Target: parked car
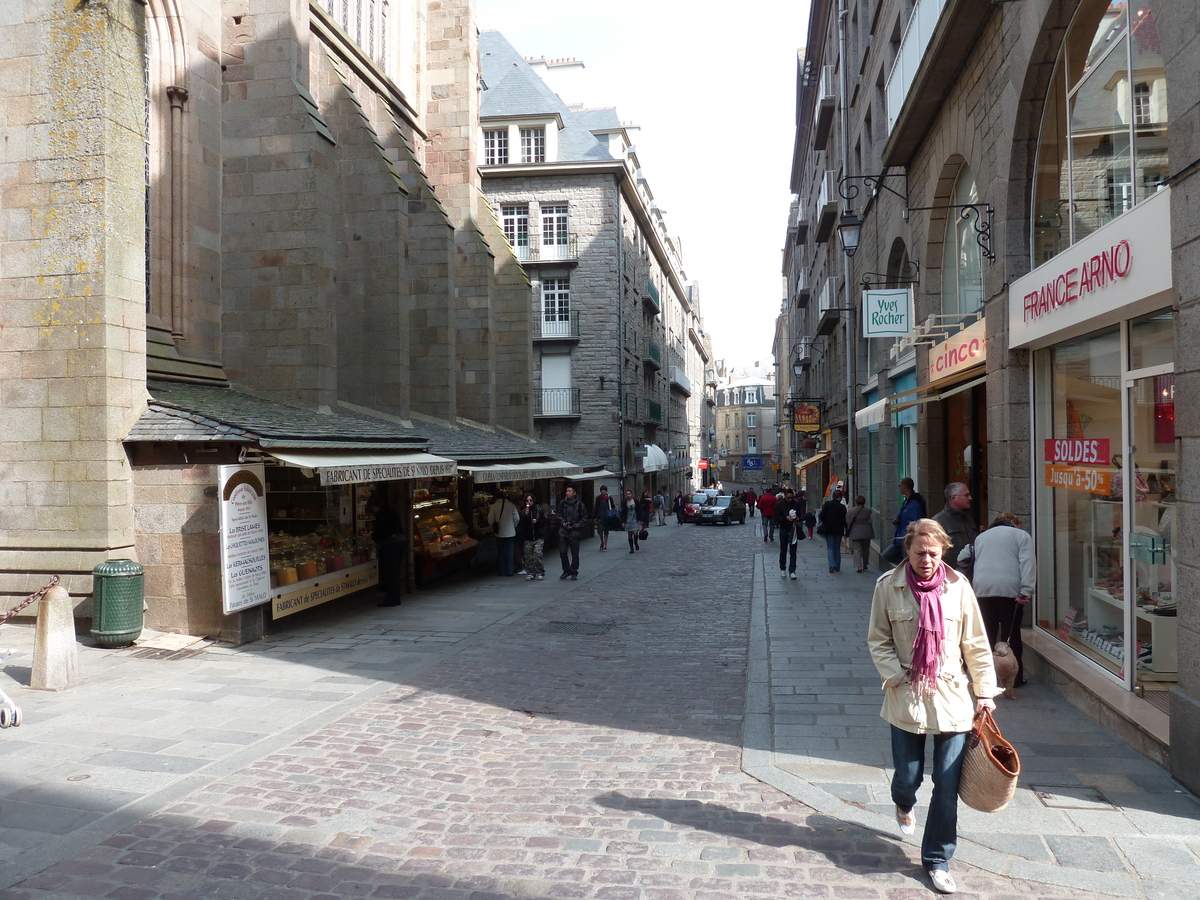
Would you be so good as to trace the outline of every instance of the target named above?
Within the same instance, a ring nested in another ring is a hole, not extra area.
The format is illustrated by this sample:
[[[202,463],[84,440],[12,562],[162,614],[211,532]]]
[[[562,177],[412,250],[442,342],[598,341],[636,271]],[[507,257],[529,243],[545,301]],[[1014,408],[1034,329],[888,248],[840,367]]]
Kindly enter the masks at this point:
[[[747,518],[747,508],[744,502],[731,496],[717,496],[710,498],[700,509],[699,524],[709,523],[714,524],[719,522],[728,525],[735,521],[744,524]]]
[[[682,521],[696,523],[700,523],[700,509],[710,498],[710,494],[704,491],[699,491],[685,498]]]

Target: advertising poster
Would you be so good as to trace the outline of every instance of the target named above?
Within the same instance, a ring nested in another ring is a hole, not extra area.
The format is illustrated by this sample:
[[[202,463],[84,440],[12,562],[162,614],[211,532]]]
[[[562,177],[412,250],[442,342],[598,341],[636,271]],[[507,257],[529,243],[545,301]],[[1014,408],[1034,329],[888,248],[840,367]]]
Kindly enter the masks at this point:
[[[265,494],[265,472],[262,464],[218,466],[220,530],[222,573],[222,609],[228,614],[268,602],[271,597],[267,513]]]

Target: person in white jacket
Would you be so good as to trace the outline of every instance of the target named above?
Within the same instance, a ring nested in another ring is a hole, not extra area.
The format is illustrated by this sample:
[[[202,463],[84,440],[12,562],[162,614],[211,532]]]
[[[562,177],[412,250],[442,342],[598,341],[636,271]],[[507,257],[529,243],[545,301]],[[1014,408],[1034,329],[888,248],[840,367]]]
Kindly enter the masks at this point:
[[[1021,518],[1008,511],[999,514],[989,528],[977,536],[959,555],[960,566],[974,560],[972,585],[978,600],[990,646],[994,647],[998,641],[1006,641],[1018,662],[1018,671],[1014,687],[1020,687],[1026,683],[1023,673],[1021,627],[1024,607],[1033,596],[1036,586],[1035,561],[1032,536],[1021,529]]]

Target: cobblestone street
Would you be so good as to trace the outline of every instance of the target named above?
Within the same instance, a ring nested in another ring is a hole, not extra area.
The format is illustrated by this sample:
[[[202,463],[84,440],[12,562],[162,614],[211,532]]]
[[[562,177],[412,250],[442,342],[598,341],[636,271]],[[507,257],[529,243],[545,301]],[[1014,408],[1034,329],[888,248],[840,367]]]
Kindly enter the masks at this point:
[[[912,848],[893,835],[819,814],[740,770],[752,567],[763,545],[752,520],[744,528],[654,527],[643,552],[632,557],[616,542],[606,555],[587,541],[578,584],[491,578],[472,585],[497,598],[555,597],[446,654],[422,671],[362,700],[348,701],[328,723],[204,783],[181,798],[106,834],[101,823],[79,826],[76,849],[0,893],[2,900],[57,898],[287,900],[350,898],[691,898],[913,898],[931,895]],[[962,865],[955,866],[962,897],[1088,897],[1096,894],[1002,878]],[[317,644],[343,641],[335,620],[321,640],[284,635],[265,651],[289,651],[297,671],[336,657],[318,657]],[[415,617],[437,594],[452,595],[463,587],[448,586],[371,616]],[[231,655],[209,652],[187,662],[193,674],[227,663]],[[325,673],[327,683],[371,683],[360,670]],[[37,702],[26,696],[26,730],[37,729]],[[168,661],[156,663],[164,684],[177,677]]]

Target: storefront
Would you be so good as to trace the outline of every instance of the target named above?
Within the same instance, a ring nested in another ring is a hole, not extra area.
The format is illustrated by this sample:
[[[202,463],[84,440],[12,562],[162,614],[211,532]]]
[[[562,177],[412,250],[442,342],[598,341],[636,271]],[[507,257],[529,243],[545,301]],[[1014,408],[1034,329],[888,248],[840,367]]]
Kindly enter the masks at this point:
[[[270,619],[276,620],[379,584],[379,569],[373,535],[377,505],[387,502],[403,522],[412,521],[413,562],[420,564],[431,557],[439,561],[470,550],[475,543],[463,528],[438,523],[437,534],[427,533],[426,523],[436,518],[460,517],[453,505],[456,466],[453,460],[421,452],[378,453],[271,449],[258,467],[237,466],[231,477],[260,468],[265,482],[265,513],[269,539]],[[231,607],[226,590],[225,613],[246,607]],[[222,528],[223,541],[228,542],[231,530]],[[405,571],[414,571],[420,582],[420,572],[410,565]],[[228,492],[228,479],[224,480],[223,493]]]
[[[1176,467],[1170,202],[1170,190],[1165,187],[1128,212],[1083,238],[1011,286],[1009,298],[1010,346],[1032,349],[1032,477],[1034,488],[1034,533],[1038,556],[1036,626],[1125,686],[1166,707],[1166,689],[1177,679],[1176,571],[1172,537]]]

